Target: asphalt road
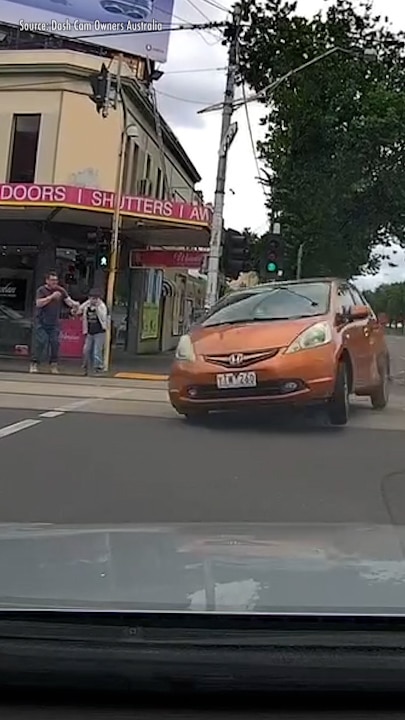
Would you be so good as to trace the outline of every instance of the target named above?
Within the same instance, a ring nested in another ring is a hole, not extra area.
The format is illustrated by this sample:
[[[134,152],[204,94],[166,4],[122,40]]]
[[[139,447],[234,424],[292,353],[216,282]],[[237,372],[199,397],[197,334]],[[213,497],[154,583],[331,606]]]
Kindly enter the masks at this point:
[[[370,426],[377,414],[362,406],[355,409],[352,426],[342,429],[327,428],[318,422],[266,420],[254,422],[250,419],[219,420],[206,427],[194,427],[168,413],[166,417],[139,415],[135,409],[124,414],[119,405],[108,412],[86,412],[86,407],[62,413],[33,410],[34,403],[22,394],[22,400],[31,410],[0,408],[0,522],[10,522],[103,523],[169,521],[386,522],[405,522],[405,467],[403,419],[374,428]],[[405,412],[399,405],[392,417]]]

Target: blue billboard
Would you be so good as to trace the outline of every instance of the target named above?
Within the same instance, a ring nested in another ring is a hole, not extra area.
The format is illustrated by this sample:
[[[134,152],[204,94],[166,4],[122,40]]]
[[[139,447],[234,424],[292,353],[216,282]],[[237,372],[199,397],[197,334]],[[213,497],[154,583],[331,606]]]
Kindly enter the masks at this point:
[[[125,53],[149,58],[154,61],[163,62],[167,60],[168,47],[174,0],[0,0],[0,21],[19,27],[21,31],[50,33],[73,39],[77,39]]]

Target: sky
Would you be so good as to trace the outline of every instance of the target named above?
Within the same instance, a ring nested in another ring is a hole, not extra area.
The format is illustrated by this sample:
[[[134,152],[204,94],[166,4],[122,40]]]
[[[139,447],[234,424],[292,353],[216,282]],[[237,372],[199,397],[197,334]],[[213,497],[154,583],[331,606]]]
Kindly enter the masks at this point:
[[[197,111],[223,100],[227,48],[221,45],[222,36],[220,30],[205,31],[178,31],[172,33],[169,48],[168,61],[160,67],[165,74],[155,85],[160,110],[175,132],[202,177],[201,187],[206,202],[213,202],[221,118],[219,111],[201,114]],[[263,135],[263,129],[258,125],[265,108],[253,102],[248,109],[249,123],[243,108],[236,111],[233,119],[238,122],[238,131],[230,149],[228,159],[228,177],[225,200],[225,224],[238,230],[248,227],[260,234],[268,229],[263,190],[257,180],[258,172],[249,131],[250,123],[254,145]],[[210,21],[224,21],[230,17],[231,0],[175,0],[173,24],[188,22],[195,24]],[[405,253],[399,250],[392,259],[399,267],[391,268],[385,262],[377,276],[361,278],[360,284],[364,287],[374,287],[382,283],[405,280]],[[389,17],[394,29],[405,29],[405,4],[396,0],[374,0],[375,12]],[[323,0],[298,0],[298,10],[306,15],[312,15],[326,5]],[[247,89],[247,96],[253,92]]]

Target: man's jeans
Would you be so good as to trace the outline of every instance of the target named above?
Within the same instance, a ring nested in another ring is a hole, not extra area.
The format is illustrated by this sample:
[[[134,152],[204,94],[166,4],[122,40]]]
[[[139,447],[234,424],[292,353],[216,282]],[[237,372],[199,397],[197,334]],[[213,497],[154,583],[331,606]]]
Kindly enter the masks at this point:
[[[58,363],[60,339],[59,341],[60,330],[58,325],[47,326],[39,324],[34,329],[34,346],[32,356],[32,362],[38,364],[40,363],[49,357],[49,361],[52,365]]]
[[[103,355],[105,340],[105,332],[91,335],[90,333],[86,337],[83,352],[84,367],[89,370],[92,367],[97,370],[103,370]]]

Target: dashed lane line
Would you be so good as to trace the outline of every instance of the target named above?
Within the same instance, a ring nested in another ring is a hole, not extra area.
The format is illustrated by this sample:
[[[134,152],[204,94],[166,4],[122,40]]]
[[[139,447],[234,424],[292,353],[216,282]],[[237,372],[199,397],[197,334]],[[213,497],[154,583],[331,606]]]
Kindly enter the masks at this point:
[[[37,419],[28,419],[20,421],[4,427],[0,429],[0,439],[9,436],[38,425],[42,423],[44,419],[51,419],[59,417],[67,413],[78,409],[89,403],[94,402],[94,399],[87,399],[71,403],[59,408],[42,413]]]
[[[21,431],[37,425],[41,423],[41,420],[37,419],[27,419],[12,424],[4,427],[0,429],[0,438],[3,438],[19,432]]]

